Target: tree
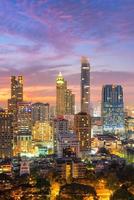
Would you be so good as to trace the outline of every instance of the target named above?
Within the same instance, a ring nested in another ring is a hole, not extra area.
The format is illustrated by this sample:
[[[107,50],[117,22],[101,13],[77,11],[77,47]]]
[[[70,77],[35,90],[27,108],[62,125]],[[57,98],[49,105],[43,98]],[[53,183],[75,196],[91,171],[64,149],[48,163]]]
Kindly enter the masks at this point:
[[[45,179],[47,178],[37,177],[36,182],[36,187],[39,188],[46,187],[50,187],[50,183],[49,180]]]
[[[134,167],[132,165],[128,165],[124,167],[123,170],[118,171],[118,175],[120,180],[124,183],[126,182],[130,182],[132,185],[134,182]]]
[[[119,181],[116,175],[116,173],[112,173],[108,174],[108,175],[106,179],[106,186],[111,190],[116,190],[119,186]]]
[[[121,187],[113,193],[113,194],[110,198],[110,200],[134,200],[134,195],[127,190],[126,186],[122,185],[124,186]]]

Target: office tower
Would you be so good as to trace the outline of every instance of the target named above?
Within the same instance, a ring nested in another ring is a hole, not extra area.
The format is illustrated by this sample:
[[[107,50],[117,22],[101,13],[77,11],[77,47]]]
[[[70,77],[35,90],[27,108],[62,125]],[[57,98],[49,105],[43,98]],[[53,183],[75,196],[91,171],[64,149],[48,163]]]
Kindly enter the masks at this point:
[[[68,89],[66,89],[65,92],[65,114],[68,115],[73,115],[75,112],[75,96],[76,95],[72,94],[72,90]]]
[[[32,128],[31,115],[31,103],[27,102],[22,101],[24,102],[19,102],[18,105],[18,111],[17,118],[17,122],[18,134],[19,132],[26,133],[31,133]]]
[[[49,104],[47,103],[42,103],[39,102],[32,104],[32,123],[35,124],[35,122],[39,121],[40,122],[44,122],[49,120]]]
[[[60,134],[67,133],[69,131],[68,126],[68,120],[67,120],[62,117],[59,117],[55,119],[54,118],[52,126],[53,128],[53,140],[54,152],[57,153],[57,142],[59,135]]]
[[[0,158],[12,157],[13,153],[12,150],[13,152],[13,116],[12,114],[7,112],[3,110],[0,110]]]
[[[90,65],[86,57],[82,57],[81,62],[81,111],[84,112],[89,113],[90,101]]]
[[[17,127],[16,123],[17,119],[17,109],[18,111],[17,107],[18,103],[23,101],[23,77],[21,76],[15,77],[17,76],[11,76],[11,97],[8,101],[8,111],[13,114],[13,125],[15,132],[17,131]]]
[[[56,80],[56,110],[57,116],[64,115],[65,113],[65,97],[66,83],[61,73],[60,72]]]
[[[103,128],[103,132],[106,133],[118,134],[119,133],[124,133],[124,129],[125,125],[124,124],[124,109],[123,94],[123,90],[121,85],[104,85],[102,89],[102,110]]]
[[[80,151],[86,151],[90,149],[91,145],[91,119],[89,114],[83,112],[79,112],[81,113],[76,114],[74,118],[74,132],[76,133],[80,143]]]

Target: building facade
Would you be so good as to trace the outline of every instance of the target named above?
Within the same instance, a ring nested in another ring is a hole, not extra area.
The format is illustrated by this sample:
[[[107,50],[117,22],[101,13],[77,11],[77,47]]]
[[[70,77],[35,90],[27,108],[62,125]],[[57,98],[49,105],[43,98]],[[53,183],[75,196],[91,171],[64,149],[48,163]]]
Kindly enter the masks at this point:
[[[102,111],[103,129],[103,133],[121,134],[124,133],[125,129],[124,112],[123,92],[123,89],[121,85],[104,85],[102,89]]]
[[[82,57],[81,62],[81,111],[84,112],[89,113],[90,103],[90,65],[86,57]]]
[[[89,114],[83,112],[79,112],[81,113],[76,114],[74,118],[74,132],[76,133],[80,143],[80,151],[83,152],[81,151],[86,151],[90,149],[91,147],[91,118]]]

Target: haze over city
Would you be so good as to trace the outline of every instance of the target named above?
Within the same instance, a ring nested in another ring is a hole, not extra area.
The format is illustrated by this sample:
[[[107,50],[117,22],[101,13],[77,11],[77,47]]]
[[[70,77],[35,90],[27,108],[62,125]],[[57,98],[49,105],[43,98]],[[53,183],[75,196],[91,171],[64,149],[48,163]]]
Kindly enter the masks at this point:
[[[0,4],[0,83],[1,87],[0,92],[0,106],[7,106],[7,99],[10,98],[10,75],[24,75],[24,91],[25,99],[35,102],[37,101],[48,102],[55,105],[55,92],[56,77],[60,70],[68,83],[69,86],[76,95],[76,103],[79,104],[80,97],[80,59],[82,55],[89,57],[91,68],[91,102],[95,103],[101,100],[101,89],[103,84],[121,84],[124,89],[125,104],[129,105],[133,103],[134,94],[133,90],[134,86],[134,80],[133,82],[134,72],[133,66],[134,60],[134,42],[133,38],[134,30],[134,0],[98,0],[94,1],[84,0],[70,0],[66,1],[46,0],[22,0],[1,0]]]

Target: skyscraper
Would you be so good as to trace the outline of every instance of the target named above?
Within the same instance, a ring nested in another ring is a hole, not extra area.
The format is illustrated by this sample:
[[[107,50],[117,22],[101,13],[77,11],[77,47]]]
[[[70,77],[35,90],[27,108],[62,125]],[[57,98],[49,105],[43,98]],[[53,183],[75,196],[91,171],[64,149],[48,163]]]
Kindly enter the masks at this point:
[[[11,76],[11,97],[8,101],[8,111],[13,114],[13,125],[15,132],[17,129],[16,125],[17,117],[17,112],[18,108],[17,107],[18,103],[23,101],[23,77],[21,76],[15,77],[17,76]]]
[[[79,112],[81,113],[76,114],[74,118],[74,132],[76,133],[80,143],[80,151],[86,151],[90,149],[91,145],[91,120],[90,115],[85,112],[86,113],[82,112]]]
[[[67,81],[65,81],[61,73],[60,72],[56,80],[56,110],[57,116],[64,115],[70,115],[74,114],[75,110],[75,96],[72,92],[72,90],[68,89],[67,86]]]
[[[64,115],[65,113],[65,96],[66,84],[64,78],[60,72],[56,80],[56,110],[57,116]]]
[[[86,57],[82,57],[81,62],[81,111],[84,112],[89,113],[90,99],[90,65],[87,58]]]
[[[0,110],[0,158],[12,157],[13,153],[13,116],[12,114],[7,112],[4,110]]]
[[[123,93],[123,89],[121,85],[104,85],[102,89],[102,110],[103,128],[103,132],[106,133],[115,133],[113,134],[120,133],[124,133],[125,127],[124,114],[124,110]]]

